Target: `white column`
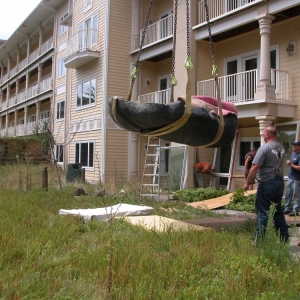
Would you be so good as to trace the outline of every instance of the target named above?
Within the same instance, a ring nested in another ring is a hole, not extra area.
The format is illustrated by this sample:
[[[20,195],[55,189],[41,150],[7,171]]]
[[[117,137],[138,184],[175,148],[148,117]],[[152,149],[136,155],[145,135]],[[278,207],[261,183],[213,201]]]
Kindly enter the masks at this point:
[[[43,28],[44,27],[40,26],[39,31],[39,55],[41,55],[41,48],[43,41]]]
[[[29,94],[28,88],[29,90],[29,71],[27,70],[26,74],[26,78],[25,89],[26,99],[30,98],[29,97],[28,92]]]
[[[275,87],[270,84],[271,80],[270,76],[271,72],[270,63],[270,42],[271,24],[274,17],[268,14],[264,14],[257,17],[259,24],[261,38],[261,42],[260,57],[261,55],[260,64],[260,81],[257,87],[255,95],[256,100],[262,99],[267,100],[276,100]]]
[[[19,110],[15,109],[14,114],[14,136],[16,136],[17,121],[18,111]]]
[[[140,43],[140,39],[141,19],[141,0],[133,0],[132,11],[132,39],[131,50],[133,51],[139,48]]]
[[[10,87],[11,86],[7,85],[7,96],[6,94],[7,97],[6,102],[7,100],[6,104],[6,108],[8,108],[9,104],[10,92]]]
[[[26,136],[27,132],[27,124],[28,120],[27,122],[28,118],[28,108],[26,105],[24,108],[24,133]]]
[[[16,69],[17,73],[19,70],[20,56],[20,49],[18,45],[17,54],[17,63],[16,61],[17,71]]]
[[[5,134],[7,137],[8,133],[8,117],[9,117],[8,113],[6,113],[6,117],[5,130]]]
[[[10,78],[11,63],[11,58],[9,55],[7,65],[7,71],[8,77],[6,78]]]
[[[270,126],[272,126],[272,121],[276,118],[273,116],[257,116],[256,119],[257,120],[259,121],[259,125],[261,140],[261,145],[265,144],[265,142],[263,137],[263,133],[264,129]]]
[[[27,64],[29,64],[29,60],[30,50],[30,37],[28,37],[27,44]]]
[[[37,88],[37,93],[38,95],[41,91],[40,83],[41,81],[42,73],[42,69],[43,65],[41,62],[38,66],[38,73]]]
[[[19,95],[19,79],[17,79],[16,82],[16,98],[15,103],[17,104],[18,103]]]
[[[37,124],[40,119],[40,101],[37,101],[36,104],[36,123],[37,121]]]

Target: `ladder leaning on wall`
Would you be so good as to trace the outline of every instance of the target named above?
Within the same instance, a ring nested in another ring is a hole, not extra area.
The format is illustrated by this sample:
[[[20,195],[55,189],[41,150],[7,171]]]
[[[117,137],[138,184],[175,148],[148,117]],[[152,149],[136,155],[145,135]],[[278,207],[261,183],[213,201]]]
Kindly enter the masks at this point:
[[[151,197],[159,201],[160,195],[160,163],[161,141],[158,137],[148,137],[148,140],[146,152],[144,168],[142,179],[141,189],[140,194],[140,200],[144,197]]]

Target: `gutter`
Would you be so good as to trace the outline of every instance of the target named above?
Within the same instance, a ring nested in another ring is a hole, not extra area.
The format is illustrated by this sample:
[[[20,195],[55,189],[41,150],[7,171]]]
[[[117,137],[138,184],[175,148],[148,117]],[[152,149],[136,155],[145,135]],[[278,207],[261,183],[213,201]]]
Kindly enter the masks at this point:
[[[104,30],[103,65],[103,78],[102,85],[103,83],[102,92],[103,90],[102,97],[102,107],[101,130],[101,151],[100,158],[101,156],[100,176],[101,183],[105,183],[106,169],[106,146],[107,126],[106,122],[107,118],[106,114],[107,108],[107,102],[108,94],[107,96],[108,74],[108,58],[109,48],[108,50],[109,44],[109,26],[110,0],[105,0],[105,13]]]

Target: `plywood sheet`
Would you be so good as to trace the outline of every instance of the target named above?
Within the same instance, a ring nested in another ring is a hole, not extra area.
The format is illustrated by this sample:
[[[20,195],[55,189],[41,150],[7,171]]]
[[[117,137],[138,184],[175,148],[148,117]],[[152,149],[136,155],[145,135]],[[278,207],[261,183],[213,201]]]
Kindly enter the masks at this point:
[[[151,215],[149,216],[134,216],[124,217],[125,220],[133,224],[134,225],[138,225],[143,227],[149,230],[153,230],[161,232],[164,231],[168,230],[170,227],[175,230],[188,230],[192,229],[197,230],[202,230],[207,229],[206,227],[198,226],[199,225],[190,224],[180,221],[160,216],[156,215]]]
[[[226,205],[230,203],[232,194],[234,193],[230,193],[228,194],[217,198],[201,201],[197,202],[187,203],[188,206],[191,206],[195,208],[207,209],[208,210],[215,209]],[[255,194],[256,192],[256,190],[252,190],[250,191],[246,191],[244,195],[248,195]]]

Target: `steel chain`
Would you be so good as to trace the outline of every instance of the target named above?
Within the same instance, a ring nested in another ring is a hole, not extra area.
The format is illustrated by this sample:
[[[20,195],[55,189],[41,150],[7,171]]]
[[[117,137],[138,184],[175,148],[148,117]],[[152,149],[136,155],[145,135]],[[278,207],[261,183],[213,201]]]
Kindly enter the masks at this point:
[[[175,0],[175,4],[174,19],[173,37],[173,45],[172,62],[172,74],[175,78],[175,59],[176,45],[176,41],[177,25],[177,14],[178,4],[178,0]]]
[[[215,60],[213,44],[212,39],[210,24],[209,12],[208,7],[207,0],[204,0],[205,7],[206,13],[206,18],[208,29],[209,36],[210,48],[212,57],[213,65],[216,65]]]
[[[189,6],[189,0],[186,0],[186,11],[187,27],[187,57],[190,57],[190,23]]]

